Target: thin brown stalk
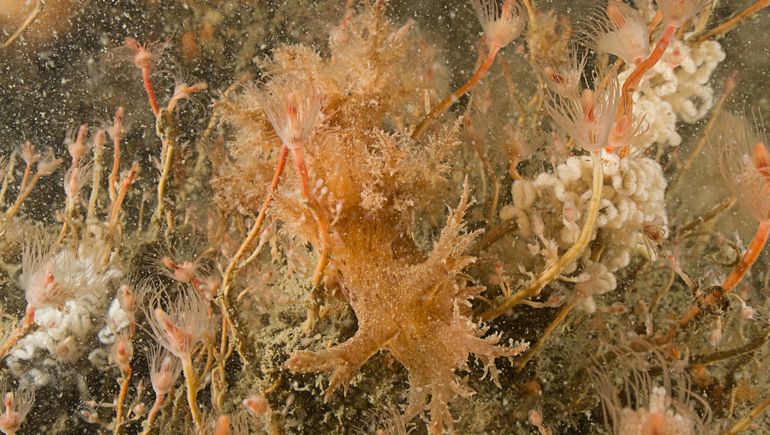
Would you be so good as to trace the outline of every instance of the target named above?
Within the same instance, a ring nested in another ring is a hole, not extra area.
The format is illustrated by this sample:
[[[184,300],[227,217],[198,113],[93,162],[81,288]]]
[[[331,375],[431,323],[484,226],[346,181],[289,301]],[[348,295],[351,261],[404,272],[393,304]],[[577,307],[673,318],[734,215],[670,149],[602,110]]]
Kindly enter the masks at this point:
[[[43,0],[36,0],[35,6],[20,27],[11,35],[6,39],[0,47],[1,49],[5,49],[14,43],[19,37],[34,21],[37,17],[43,10]]]
[[[723,360],[730,358],[734,358],[757,350],[763,346],[770,338],[770,328],[765,333],[753,339],[745,345],[735,348],[704,355],[697,355],[692,357],[690,361],[690,365],[703,364],[708,364]]]
[[[537,11],[534,5],[532,0],[522,0],[528,15],[528,21],[531,29],[537,28]]]
[[[549,325],[538,340],[534,347],[533,347],[524,355],[522,359],[517,362],[517,367],[522,370],[530,360],[542,349],[556,329],[567,317],[581,299],[577,298],[564,306],[559,312],[557,316]]]
[[[197,396],[198,380],[193,367],[191,358],[188,354],[185,358],[182,358],[183,372],[185,377],[187,394],[187,400],[196,429],[196,430],[200,430],[203,422],[202,416],[197,404]]]
[[[95,142],[94,147],[93,167],[92,178],[91,193],[89,198],[86,216],[86,222],[94,222],[96,218],[96,211],[101,181],[103,165],[102,166],[103,146],[103,134],[95,136],[98,138],[102,138],[101,143]]]
[[[33,162],[31,161],[26,161],[25,164],[25,168],[23,173],[21,182],[19,186],[19,191],[22,192],[26,189],[31,173]]]
[[[6,217],[9,218],[14,216],[18,211],[23,203],[26,199],[31,193],[34,189],[38,182],[42,178],[42,174],[36,173],[31,179],[28,186],[21,192],[14,203],[6,212]]]
[[[481,142],[480,136],[477,133],[469,116],[463,119],[470,141],[478,157],[487,176],[492,182],[492,196],[489,204],[488,217],[488,222],[494,222],[498,206],[500,190],[500,183],[490,162],[487,154]]]
[[[487,248],[518,227],[515,219],[499,224],[484,233],[484,236],[473,245],[468,251],[473,255],[475,255]]]
[[[730,31],[747,18],[770,5],[770,0],[757,0],[757,1],[725,22],[702,35],[697,38],[695,42],[701,42],[726,33]]]
[[[122,123],[124,112],[124,108],[119,106],[116,112],[111,135],[113,142],[113,163],[108,182],[108,188],[110,200],[114,203],[117,193],[117,180],[120,163],[120,156],[121,152],[120,145],[121,139]]]
[[[737,434],[748,428],[752,421],[753,421],[763,413],[770,405],[770,396],[767,396],[763,401],[759,403],[744,417],[739,420],[732,426],[727,430],[721,433],[723,435],[732,435]]]
[[[5,197],[11,180],[12,180],[16,162],[16,157],[17,153],[15,151],[11,153],[6,171],[3,175],[2,187],[0,187],[0,207],[5,206]]]
[[[674,239],[679,238],[699,226],[712,220],[724,212],[732,208],[737,202],[737,197],[727,197],[703,215],[697,217],[676,230],[674,237]]]
[[[157,188],[157,202],[155,211],[152,218],[152,223],[155,227],[155,230],[159,229],[165,213],[165,195],[166,187],[171,170],[175,147],[175,132],[172,126],[171,113],[164,109],[158,118],[158,132],[163,144],[162,155],[162,169]]]

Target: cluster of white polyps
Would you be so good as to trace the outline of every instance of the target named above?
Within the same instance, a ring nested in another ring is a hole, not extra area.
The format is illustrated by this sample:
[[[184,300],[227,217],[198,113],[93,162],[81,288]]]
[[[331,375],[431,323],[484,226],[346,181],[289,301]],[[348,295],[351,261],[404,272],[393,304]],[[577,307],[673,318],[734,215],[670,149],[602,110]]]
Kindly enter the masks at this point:
[[[37,327],[33,332],[21,339],[9,353],[6,363],[12,373],[18,377],[25,377],[37,386],[45,385],[53,380],[53,375],[62,362],[72,362],[84,355],[95,338],[98,325],[92,320],[100,317],[107,303],[108,295],[114,294],[113,286],[122,274],[114,268],[102,268],[97,265],[103,261],[103,251],[82,243],[78,252],[67,248],[53,254],[27,253],[21,283],[31,301],[48,301],[35,308],[34,321]],[[63,297],[55,303],[51,297],[30,298],[29,293],[42,292],[40,276],[44,276],[41,281],[47,286],[61,288],[56,291],[50,291],[48,296],[55,294]]]
[[[592,251],[590,246],[583,254],[579,263],[583,266],[585,280],[575,289],[587,294],[582,307],[593,312],[594,302],[591,296],[613,290],[616,286],[614,272],[628,265],[634,252],[645,248],[644,232],[645,226],[654,226],[665,230],[667,219],[665,204],[665,194],[666,182],[660,165],[654,160],[633,155],[622,159],[615,154],[603,155],[604,183],[601,207],[592,239],[601,231],[603,240],[601,260],[597,262],[591,261]],[[536,235],[546,244],[563,251],[569,248],[578,236],[591,193],[592,162],[588,156],[572,156],[555,168],[554,173],[541,173],[534,181],[518,180],[513,185],[513,202],[501,209],[500,216],[502,220],[516,219],[519,234],[526,238]],[[567,268],[563,273],[571,273],[577,268],[577,263]],[[550,249],[530,250],[547,256]]]
[[[109,345],[113,344],[118,333],[127,329],[130,322],[129,314],[122,308],[119,298],[116,298],[111,301],[105,317],[106,324],[97,334],[99,340],[102,344]]]
[[[725,59],[725,53],[717,41],[705,41],[691,46],[678,40],[672,42],[663,57],[646,75],[640,86],[634,93],[634,118],[643,120],[647,130],[637,143],[638,148],[643,149],[653,144],[679,145],[682,139],[676,130],[676,122],[691,123],[702,119],[714,104],[714,92],[709,80],[717,65]],[[633,65],[620,73],[620,79],[625,80],[634,69]]]

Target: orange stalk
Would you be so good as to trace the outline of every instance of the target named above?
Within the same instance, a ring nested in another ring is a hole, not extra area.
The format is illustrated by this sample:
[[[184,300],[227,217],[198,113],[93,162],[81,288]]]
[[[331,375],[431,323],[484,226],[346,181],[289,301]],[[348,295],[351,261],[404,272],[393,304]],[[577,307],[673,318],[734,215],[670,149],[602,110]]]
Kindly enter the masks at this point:
[[[108,227],[108,233],[110,238],[112,237],[119,221],[119,216],[123,201],[124,200],[128,190],[134,181],[139,168],[138,162],[134,162],[129,172],[123,181],[119,190],[115,201],[113,204],[110,215]]]
[[[132,373],[130,366],[123,372],[123,379],[117,401],[116,416],[115,422],[114,433],[117,434],[122,433],[123,418],[124,410],[124,403]]]
[[[0,359],[4,358],[7,353],[15,346],[18,341],[25,336],[30,331],[34,321],[35,308],[31,305],[27,305],[25,316],[23,320],[19,324],[11,333],[7,339],[0,346]]]
[[[658,10],[652,20],[648,25],[648,31],[651,33],[659,26],[662,21],[663,13],[659,10]]]
[[[154,403],[149,413],[144,425],[144,429],[141,435],[145,435],[149,434],[157,415],[159,412],[164,402],[165,395],[161,394],[156,396]]]
[[[18,325],[12,332],[6,340],[0,346],[0,358],[3,358],[16,344],[25,334],[25,333],[29,328],[23,325]]]
[[[143,83],[155,118],[157,119],[159,114],[159,108],[152,83],[151,78],[151,74],[152,64],[157,60],[157,53],[151,53],[135,39],[130,37],[125,39],[125,46],[135,53],[133,60],[135,66],[139,68],[142,73]]]
[[[756,261],[763,249],[770,235],[770,219],[759,222],[760,223],[754,237],[740,261],[734,267],[731,273],[720,286],[727,292],[731,292],[743,278],[751,267]]]
[[[413,140],[417,138],[424,132],[430,122],[435,119],[444,112],[452,105],[479,83],[479,82],[488,71],[494,62],[496,56],[501,47],[492,46],[485,60],[472,76],[459,88],[449,95],[431,110],[415,129],[412,135]]]
[[[322,206],[311,194],[309,186],[309,177],[304,158],[304,150],[301,146],[291,150],[297,174],[300,180],[301,191],[303,198],[307,201],[312,214],[318,225],[318,232],[320,247],[320,256],[312,277],[312,285],[315,287],[319,285],[323,276],[323,272],[330,259],[329,244],[330,246],[329,231],[329,224]]]
[[[275,169],[270,191],[265,199],[258,215],[247,236],[230,262],[224,274],[221,288],[224,295],[228,294],[235,274],[239,266],[240,260],[259,234],[266,215],[267,210],[272,202],[273,196],[285,167],[289,150],[286,146],[282,146],[277,164]]]
[[[281,175],[285,167],[286,162],[289,151],[287,147],[283,146],[280,151],[279,157],[271,184],[271,192],[274,192],[277,188]]]
[[[770,219],[761,221],[753,238],[742,257],[734,267],[729,276],[725,279],[721,285],[723,291],[712,293],[708,295],[698,304],[692,305],[679,321],[679,326],[683,327],[703,312],[700,306],[709,306],[717,303],[720,298],[729,293],[737,286],[756,261],[761,253],[770,235]]]
[[[268,193],[257,217],[249,232],[236,253],[230,261],[223,275],[222,284],[220,288],[218,297],[223,311],[223,317],[231,327],[239,340],[240,332],[234,322],[232,310],[229,299],[229,295],[233,281],[239,269],[241,259],[259,235],[274,194],[285,166],[289,151],[286,146],[282,146],[280,150],[279,158],[275,169],[270,191]],[[224,349],[224,341],[221,348]]]
[[[651,54],[640,64],[637,67],[626,80],[623,85],[621,101],[619,108],[620,114],[632,114],[632,101],[631,94],[639,84],[646,73],[661,59],[677,30],[677,27],[669,25],[665,29],[663,34],[659,40]]]
[[[304,150],[302,147],[292,148],[291,150],[295,168],[300,184],[301,194],[305,200],[310,201],[311,195],[309,185],[309,177],[307,168],[304,157]]]
[[[142,74],[143,82],[153,113],[156,119],[159,114],[159,106],[156,97],[151,79],[151,71],[149,66],[141,68]]]

